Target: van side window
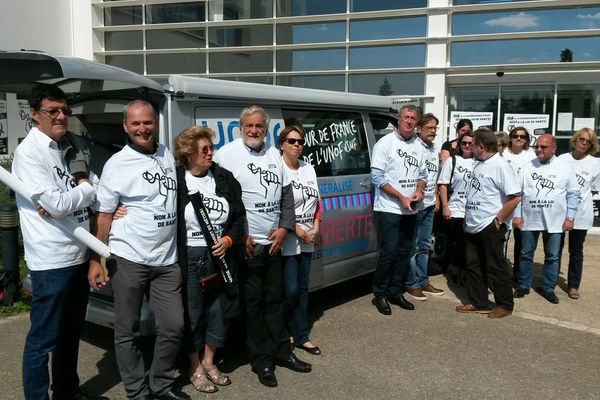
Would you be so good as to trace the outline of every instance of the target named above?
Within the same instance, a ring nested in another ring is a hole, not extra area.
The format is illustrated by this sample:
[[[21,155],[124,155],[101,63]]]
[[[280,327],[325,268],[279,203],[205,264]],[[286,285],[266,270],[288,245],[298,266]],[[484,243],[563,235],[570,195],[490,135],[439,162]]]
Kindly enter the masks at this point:
[[[373,129],[375,140],[378,141],[384,136],[389,133],[395,130],[397,126],[397,122],[398,118],[390,115],[386,115],[370,114],[369,116]]]
[[[360,113],[352,112],[325,110],[282,109],[285,125],[299,125],[304,129],[306,141],[302,155],[303,160],[313,165],[318,177],[364,174],[370,174],[370,167],[368,147],[363,120]]]

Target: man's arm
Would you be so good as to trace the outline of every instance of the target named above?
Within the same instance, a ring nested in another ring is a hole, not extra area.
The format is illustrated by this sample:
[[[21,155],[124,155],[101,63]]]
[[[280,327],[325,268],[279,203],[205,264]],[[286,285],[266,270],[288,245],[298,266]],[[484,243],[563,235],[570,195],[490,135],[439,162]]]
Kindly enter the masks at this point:
[[[106,268],[101,264],[101,260],[99,255],[92,253],[90,259],[88,274],[88,281],[91,287],[97,290],[99,289],[107,283],[109,279]],[[113,218],[113,213],[97,212],[94,221],[92,232],[98,239],[104,243],[107,243],[110,230]]]
[[[507,199],[503,206],[499,211],[496,216],[495,221],[499,229],[499,227],[501,222],[505,220],[515,209],[521,200],[521,196],[517,194],[511,194],[513,195],[508,195]]]

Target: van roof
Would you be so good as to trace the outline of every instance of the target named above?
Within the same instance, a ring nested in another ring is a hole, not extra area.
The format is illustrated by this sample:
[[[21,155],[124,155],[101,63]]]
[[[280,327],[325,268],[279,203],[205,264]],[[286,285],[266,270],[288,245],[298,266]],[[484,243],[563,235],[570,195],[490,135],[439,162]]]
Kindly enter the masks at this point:
[[[262,105],[275,104],[279,105],[286,104],[292,104],[296,105],[307,104],[313,105],[317,104],[325,107],[329,105],[342,106],[364,109],[392,109],[392,98],[382,96],[292,87],[202,78],[179,75],[170,75],[168,81],[175,96],[182,96],[186,98],[235,100],[246,99],[250,103],[256,103]]]

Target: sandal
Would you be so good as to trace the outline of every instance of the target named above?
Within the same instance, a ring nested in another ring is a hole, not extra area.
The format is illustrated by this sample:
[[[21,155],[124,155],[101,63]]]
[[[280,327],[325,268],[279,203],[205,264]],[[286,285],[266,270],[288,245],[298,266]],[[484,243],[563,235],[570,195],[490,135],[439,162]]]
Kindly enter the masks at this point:
[[[207,393],[214,393],[219,390],[208,378],[205,374],[201,373],[196,373],[191,376],[190,381],[195,389],[200,392]]]
[[[216,367],[218,366],[214,366],[213,368],[207,369],[204,370],[207,378],[215,384],[218,385],[222,386],[226,386],[231,384],[231,382],[230,378],[226,375],[221,373],[221,371]]]

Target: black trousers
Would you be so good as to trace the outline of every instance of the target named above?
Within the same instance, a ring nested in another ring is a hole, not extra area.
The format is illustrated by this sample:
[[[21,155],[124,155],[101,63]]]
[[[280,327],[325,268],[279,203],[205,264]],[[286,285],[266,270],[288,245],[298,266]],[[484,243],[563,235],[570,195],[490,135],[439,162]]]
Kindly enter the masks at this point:
[[[503,252],[504,245],[507,228],[505,224],[501,225],[500,229],[496,229],[495,221],[476,234],[465,233],[466,246],[465,251],[468,296],[473,305],[480,308],[489,308],[488,287],[492,290],[496,305],[508,310],[513,310],[514,305],[511,273]]]
[[[251,367],[261,369],[272,365],[274,358],[286,358],[290,354],[289,334],[286,330],[282,289],[282,258],[279,252],[272,257],[268,253],[270,246],[256,245],[254,251],[254,255],[252,259],[247,260],[247,267],[243,275],[243,290],[246,313],[247,345]]]

